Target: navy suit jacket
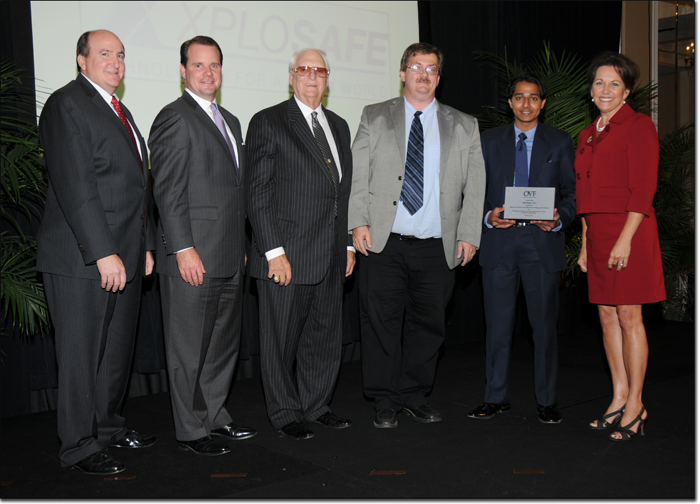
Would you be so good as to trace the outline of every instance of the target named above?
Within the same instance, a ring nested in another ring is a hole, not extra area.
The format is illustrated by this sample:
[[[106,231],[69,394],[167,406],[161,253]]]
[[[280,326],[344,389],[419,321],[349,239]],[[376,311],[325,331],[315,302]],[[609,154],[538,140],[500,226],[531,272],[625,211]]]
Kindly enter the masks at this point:
[[[575,190],[574,151],[570,135],[563,131],[539,122],[535,135],[530,162],[529,187],[555,187],[555,205],[561,218],[562,228],[556,232],[544,232],[534,225],[529,228],[543,268],[550,273],[564,270],[566,265],[564,229],[572,222],[576,215]],[[486,171],[487,185],[484,207],[484,216],[493,209],[504,205],[505,188],[513,185],[515,162],[515,136],[513,122],[509,124],[483,132],[481,139]],[[483,268],[493,269],[498,265],[504,245],[510,234],[501,229],[491,228],[483,225],[479,262]]]

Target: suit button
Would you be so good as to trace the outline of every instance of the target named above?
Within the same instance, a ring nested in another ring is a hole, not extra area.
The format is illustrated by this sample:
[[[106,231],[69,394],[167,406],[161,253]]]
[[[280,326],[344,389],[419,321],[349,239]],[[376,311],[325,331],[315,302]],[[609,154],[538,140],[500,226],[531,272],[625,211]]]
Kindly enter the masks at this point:
[[[145,219],[145,214],[142,214],[140,217],[142,220]]]
[[[578,180],[582,179],[581,178],[581,177],[580,173],[577,173],[576,175]]]
[[[396,200],[395,202],[394,200],[393,205],[396,206],[397,204]]]
[[[587,174],[587,178],[590,178],[590,171],[588,171]]]
[[[400,182],[402,180],[402,176],[399,176],[398,179]]]

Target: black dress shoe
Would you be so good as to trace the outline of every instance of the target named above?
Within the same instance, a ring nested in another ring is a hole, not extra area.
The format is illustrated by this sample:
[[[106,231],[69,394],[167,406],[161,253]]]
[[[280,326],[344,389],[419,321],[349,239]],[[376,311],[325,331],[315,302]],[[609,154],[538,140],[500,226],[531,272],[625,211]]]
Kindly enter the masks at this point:
[[[189,450],[199,455],[208,456],[213,456],[222,455],[230,452],[229,448],[226,444],[215,441],[210,435],[196,440],[188,441],[177,441],[180,448],[185,451]]]
[[[326,427],[334,429],[341,429],[349,427],[353,424],[350,420],[344,419],[336,415],[330,411],[329,411],[314,420],[314,423],[318,423]]]
[[[398,426],[397,416],[395,411],[392,409],[380,409],[376,414],[374,422],[374,426],[377,428],[394,428]]]
[[[314,433],[309,428],[306,424],[300,421],[295,421],[285,425],[278,431],[286,436],[294,439],[299,440],[309,439],[314,437]]]
[[[439,412],[435,411],[433,408],[426,404],[424,404],[416,408],[412,408],[404,407],[403,410],[406,413],[410,415],[417,421],[423,423],[428,423],[439,422],[443,420]]]
[[[77,469],[87,474],[96,475],[108,475],[120,473],[125,470],[125,465],[104,452],[97,452],[81,460],[72,466],[73,469]]]
[[[493,403],[483,403],[482,405],[469,412],[467,416],[470,418],[481,419],[489,419],[493,417],[498,413],[505,413],[510,411],[511,407],[510,403],[499,404]]]
[[[242,440],[251,438],[257,435],[257,431],[252,428],[240,426],[234,423],[229,423],[229,424],[217,429],[212,429],[211,434],[214,435],[234,440]]]
[[[548,406],[544,406],[538,405],[539,421],[546,424],[559,424],[562,420],[561,415],[556,405]]]
[[[149,447],[155,444],[157,438],[153,436],[141,434],[133,430],[128,430],[125,436],[119,440],[110,445],[110,447],[125,448],[142,448]]]

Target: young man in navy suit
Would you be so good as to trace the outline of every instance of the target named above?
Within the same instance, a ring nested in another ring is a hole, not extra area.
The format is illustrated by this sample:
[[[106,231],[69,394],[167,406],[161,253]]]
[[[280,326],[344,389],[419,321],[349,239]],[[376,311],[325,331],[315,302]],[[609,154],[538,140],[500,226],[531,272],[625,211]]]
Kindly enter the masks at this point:
[[[482,147],[486,168],[487,184],[480,258],[483,273],[484,301],[487,327],[486,336],[486,382],[485,403],[468,413],[469,418],[487,419],[510,410],[510,363],[517,294],[522,279],[530,322],[533,328],[535,379],[535,388],[540,423],[556,424],[562,421],[557,406],[558,357],[557,352],[558,280],[560,273],[566,266],[564,229],[575,219],[575,196],[574,154],[571,137],[565,132],[538,122],[538,118],[546,102],[546,90],[539,78],[529,74],[523,74],[512,82],[508,89],[509,103],[515,116],[514,123],[489,130],[482,134]],[[507,186],[555,187],[553,220],[519,222],[503,218],[505,191]]]

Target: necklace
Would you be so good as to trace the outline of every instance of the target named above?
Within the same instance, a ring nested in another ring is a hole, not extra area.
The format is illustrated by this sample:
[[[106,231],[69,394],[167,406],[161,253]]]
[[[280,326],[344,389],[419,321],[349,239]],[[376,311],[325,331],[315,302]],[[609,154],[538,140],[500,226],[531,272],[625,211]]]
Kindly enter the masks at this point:
[[[602,115],[597,122],[596,125],[596,129],[599,133],[600,132],[604,131],[605,127],[606,126],[601,127],[599,126],[602,118]]]

